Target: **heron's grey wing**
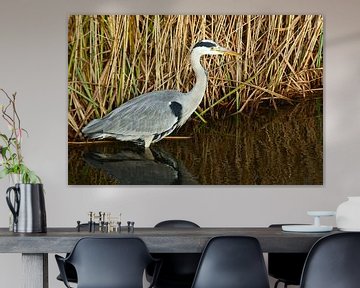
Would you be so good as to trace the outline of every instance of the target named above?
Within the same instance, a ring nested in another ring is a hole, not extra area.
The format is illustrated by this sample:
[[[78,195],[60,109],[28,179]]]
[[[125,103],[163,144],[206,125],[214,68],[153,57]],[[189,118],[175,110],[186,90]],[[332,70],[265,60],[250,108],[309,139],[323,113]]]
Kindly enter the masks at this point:
[[[132,99],[119,107],[102,119],[102,129],[104,133],[123,135],[137,135],[141,136],[146,135],[156,135],[174,129],[179,120],[182,106],[179,102],[181,92],[168,90],[170,91],[161,91],[148,93]]]

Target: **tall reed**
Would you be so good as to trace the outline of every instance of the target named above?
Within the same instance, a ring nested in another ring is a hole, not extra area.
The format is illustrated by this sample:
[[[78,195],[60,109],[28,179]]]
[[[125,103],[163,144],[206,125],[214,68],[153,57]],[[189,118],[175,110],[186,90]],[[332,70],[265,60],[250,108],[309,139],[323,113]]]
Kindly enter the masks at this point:
[[[221,118],[236,113],[255,111],[259,106],[268,105],[276,109],[279,103],[296,101],[297,98],[309,97],[322,90],[323,36],[323,17],[318,15],[176,15],[172,16],[152,15],[74,15],[69,17],[68,26],[68,88],[69,104],[68,109],[69,139],[77,139],[83,126],[91,120],[102,116],[133,97],[152,90],[173,89],[189,92],[195,80],[188,58],[192,47],[200,39],[212,39],[221,45],[241,53],[241,57],[203,57],[203,63],[209,73],[209,84],[203,101],[197,111],[197,116],[204,120]]]

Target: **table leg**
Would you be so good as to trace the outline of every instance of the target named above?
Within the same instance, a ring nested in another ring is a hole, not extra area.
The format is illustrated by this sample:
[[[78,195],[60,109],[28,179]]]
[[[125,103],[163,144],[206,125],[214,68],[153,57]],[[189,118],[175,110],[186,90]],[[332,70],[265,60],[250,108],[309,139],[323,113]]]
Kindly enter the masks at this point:
[[[23,284],[23,288],[48,288],[48,254],[40,254],[22,253],[22,262]]]

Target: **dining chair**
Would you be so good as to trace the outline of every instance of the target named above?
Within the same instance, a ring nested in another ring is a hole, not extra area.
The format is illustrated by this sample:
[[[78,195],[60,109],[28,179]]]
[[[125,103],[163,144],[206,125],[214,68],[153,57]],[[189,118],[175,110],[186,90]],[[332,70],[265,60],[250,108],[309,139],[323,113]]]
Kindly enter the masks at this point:
[[[307,253],[268,253],[268,275],[278,280],[274,283],[274,288],[278,287],[280,283],[283,283],[284,287],[285,288],[289,285],[300,285],[300,281],[302,272],[307,255]],[[288,224],[273,224],[268,227],[271,228],[277,228]]]
[[[161,269],[158,276],[154,287],[159,288],[190,288],[192,284],[196,271],[201,255],[200,253],[156,253],[158,254],[151,254],[158,259],[161,259],[162,263]],[[196,229],[201,227],[195,223],[187,220],[166,220],[156,224],[154,229],[159,229],[168,228],[172,229],[181,228],[192,228]],[[152,265],[147,270],[147,278],[151,279],[153,272]]]
[[[269,283],[265,264],[261,248],[257,239],[249,236],[220,236],[213,238],[209,241],[202,254],[192,287],[193,288],[269,288]]]
[[[74,266],[77,274],[77,288],[91,288],[95,287],[108,288],[143,288],[143,275],[146,268],[149,264],[156,262],[159,264],[155,266],[154,282],[160,266],[160,262],[154,259],[150,254],[144,242],[138,238],[109,238],[105,237],[97,238],[88,237],[79,240],[70,254],[65,258],[56,254],[55,256],[61,276],[66,287],[71,287],[68,281],[65,271],[65,263],[69,263]],[[149,287],[154,287],[152,282]]]
[[[300,288],[356,288],[360,287],[360,232],[346,232],[342,233],[333,234],[324,237],[317,241],[311,249],[305,264],[301,280]]]

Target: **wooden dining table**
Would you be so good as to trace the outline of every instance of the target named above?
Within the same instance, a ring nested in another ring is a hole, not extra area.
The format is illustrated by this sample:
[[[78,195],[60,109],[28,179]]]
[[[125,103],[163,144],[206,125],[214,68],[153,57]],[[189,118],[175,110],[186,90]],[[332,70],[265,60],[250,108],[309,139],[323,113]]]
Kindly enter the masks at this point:
[[[151,253],[201,253],[209,239],[216,236],[229,235],[236,235],[251,236],[257,238],[264,253],[272,252],[287,253],[287,252],[298,253],[308,252],[314,243],[323,236],[339,232],[335,228],[332,232],[322,233],[283,232],[280,227],[234,227],[212,228],[136,228],[132,231],[128,231],[127,227],[123,227],[121,231],[113,232],[90,231],[86,228],[79,231],[75,228],[62,228],[48,228],[47,233],[29,233],[25,234],[9,232],[7,228],[0,228],[0,253],[22,253],[23,288],[48,288],[48,253],[66,253],[71,251],[77,241],[84,237],[139,237],[145,242],[148,248]]]

